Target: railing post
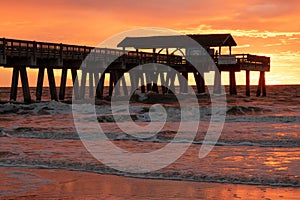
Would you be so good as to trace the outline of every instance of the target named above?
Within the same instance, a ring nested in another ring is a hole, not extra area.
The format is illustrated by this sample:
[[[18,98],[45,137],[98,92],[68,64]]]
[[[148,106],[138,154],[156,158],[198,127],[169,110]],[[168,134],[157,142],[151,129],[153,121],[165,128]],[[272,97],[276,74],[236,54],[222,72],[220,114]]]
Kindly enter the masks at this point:
[[[1,59],[0,60],[1,65],[2,64],[6,64],[6,40],[4,37],[2,40],[3,43],[2,48],[2,52],[3,54]]]
[[[60,55],[59,54],[60,57],[60,61],[64,60],[63,59],[63,45],[64,44],[60,43],[60,49],[59,53]]]
[[[36,57],[37,45],[35,40],[33,43],[33,51],[32,49],[33,55],[33,62],[37,63],[36,62]]]

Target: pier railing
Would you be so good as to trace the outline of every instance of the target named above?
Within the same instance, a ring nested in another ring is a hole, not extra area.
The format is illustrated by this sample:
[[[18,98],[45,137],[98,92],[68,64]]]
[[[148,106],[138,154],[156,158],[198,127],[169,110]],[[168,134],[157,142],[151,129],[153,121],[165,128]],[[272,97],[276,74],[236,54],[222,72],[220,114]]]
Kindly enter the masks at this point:
[[[270,57],[254,55],[250,54],[233,54],[231,55],[219,55],[217,59],[216,60],[218,65],[237,65],[239,66],[239,70],[261,71],[270,71]]]
[[[63,60],[77,60],[82,61],[89,55],[89,60],[100,61],[104,61],[106,64],[110,62],[121,62],[141,64],[153,62],[164,64],[182,64],[183,60],[181,56],[174,55],[170,55],[154,53],[129,51],[124,51],[119,49],[103,48],[97,48],[86,46],[71,45],[67,44],[57,43],[53,43],[30,41],[11,39],[2,38],[0,41],[0,64],[4,66],[7,65],[6,58],[25,58],[30,59],[30,62],[25,62],[28,67],[39,65],[36,62],[37,59],[58,59],[60,62],[54,62],[58,65],[57,63],[62,66],[54,66],[57,67],[62,67]]]

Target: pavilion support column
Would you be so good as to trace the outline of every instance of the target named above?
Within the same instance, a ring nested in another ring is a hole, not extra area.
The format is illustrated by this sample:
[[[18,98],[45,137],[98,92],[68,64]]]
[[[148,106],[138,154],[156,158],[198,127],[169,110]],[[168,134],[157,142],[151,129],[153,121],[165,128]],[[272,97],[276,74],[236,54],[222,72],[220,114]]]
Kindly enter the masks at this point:
[[[221,71],[217,71],[219,70],[215,71],[214,84],[214,91],[213,89],[214,94],[220,94],[222,93],[221,88]]]
[[[86,70],[82,70],[82,74],[80,88],[80,98],[83,99],[85,98],[86,81],[87,76],[87,72]]]
[[[56,101],[58,100],[57,95],[55,80],[53,69],[54,68],[47,68],[48,79],[50,90],[51,100],[55,100]]]
[[[230,95],[237,95],[236,82],[235,71],[231,70],[229,73],[230,83]]]
[[[246,70],[246,96],[250,96],[250,71],[248,70]]]
[[[66,84],[67,77],[67,73],[68,69],[67,68],[63,68],[62,70],[61,79],[60,87],[59,96],[59,100],[64,100],[65,96]]]
[[[77,75],[77,70],[73,68],[71,70],[72,77],[73,87],[73,95],[76,100],[80,99],[79,83]]]
[[[20,71],[19,67],[14,67],[13,70],[12,78],[11,87],[10,97],[10,101],[16,101],[17,97],[18,84],[19,76],[19,71]]]
[[[36,91],[36,101],[41,101],[43,87],[44,77],[44,73],[45,69],[44,67],[40,67],[38,73],[38,77]]]

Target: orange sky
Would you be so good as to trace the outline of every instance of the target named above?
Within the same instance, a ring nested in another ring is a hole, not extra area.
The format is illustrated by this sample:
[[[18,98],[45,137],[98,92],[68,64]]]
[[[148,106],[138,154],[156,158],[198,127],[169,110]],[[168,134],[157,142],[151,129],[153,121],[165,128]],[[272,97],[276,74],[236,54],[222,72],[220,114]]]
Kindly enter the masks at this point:
[[[0,37],[56,42],[90,45],[95,45],[119,32],[142,27],[159,27],[172,29],[185,33],[231,33],[239,46],[233,49],[233,53],[252,53],[271,56],[271,72],[267,74],[267,84],[300,84],[300,4],[298,0],[253,0],[249,1],[231,0],[210,0],[206,1],[192,0],[153,0],[145,1],[129,0],[125,1],[119,0],[58,0],[44,1],[36,0],[16,1],[1,1]],[[11,71],[1,68],[0,86],[9,86],[11,81]],[[30,71],[30,84],[35,87],[37,71]],[[244,73],[238,73],[238,84],[244,84]],[[253,73],[251,82],[257,85],[257,73]],[[223,78],[226,82],[227,75]]]

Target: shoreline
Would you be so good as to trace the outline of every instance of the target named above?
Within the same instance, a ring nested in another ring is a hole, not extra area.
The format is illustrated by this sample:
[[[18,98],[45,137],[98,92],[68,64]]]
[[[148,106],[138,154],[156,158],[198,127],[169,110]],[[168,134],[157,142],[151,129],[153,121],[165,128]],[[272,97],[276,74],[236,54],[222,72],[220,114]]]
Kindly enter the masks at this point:
[[[300,187],[291,187],[254,185],[236,184],[186,181],[149,179],[135,178],[106,174],[100,174],[89,172],[73,171],[58,169],[39,169],[15,167],[0,167],[0,199],[14,198],[23,199],[45,199],[49,198],[54,199],[191,199],[189,198],[210,200],[217,199],[239,199],[256,200],[261,199],[265,200],[270,199],[274,200],[285,199],[296,200],[300,193]]]

